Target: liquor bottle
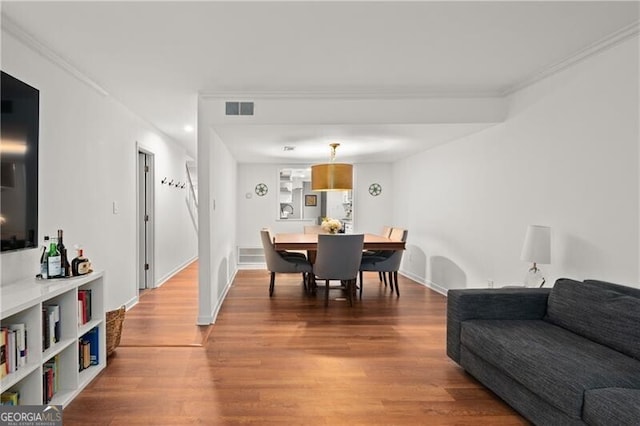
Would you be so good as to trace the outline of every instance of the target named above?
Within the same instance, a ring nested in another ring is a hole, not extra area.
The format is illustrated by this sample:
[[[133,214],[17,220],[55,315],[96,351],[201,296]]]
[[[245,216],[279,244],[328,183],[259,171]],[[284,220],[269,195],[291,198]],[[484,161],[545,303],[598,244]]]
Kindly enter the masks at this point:
[[[59,251],[58,251],[56,239],[55,238],[51,238],[47,259],[47,278],[58,278],[62,275],[61,260],[61,256]]]
[[[75,276],[83,275],[90,272],[91,265],[88,259],[84,257],[83,253],[83,249],[79,248],[77,250],[77,257],[73,259],[71,264],[72,274]]]
[[[58,238],[57,247],[61,257],[61,276],[66,277],[70,276],[70,264],[68,260],[67,254],[67,250],[64,245],[63,240],[63,230],[59,228],[58,233]]]
[[[48,260],[47,262],[48,256],[49,236],[45,236],[44,239],[44,244],[43,249],[40,260],[40,274],[43,279],[46,279],[48,276],[47,272],[48,266]]]

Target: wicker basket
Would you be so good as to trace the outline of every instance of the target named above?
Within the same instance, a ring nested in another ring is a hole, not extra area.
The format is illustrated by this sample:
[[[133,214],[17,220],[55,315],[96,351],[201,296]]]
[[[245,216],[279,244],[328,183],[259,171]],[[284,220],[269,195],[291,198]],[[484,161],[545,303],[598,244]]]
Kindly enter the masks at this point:
[[[126,310],[124,305],[120,308],[106,313],[106,342],[107,356],[111,355],[120,343],[122,328]]]

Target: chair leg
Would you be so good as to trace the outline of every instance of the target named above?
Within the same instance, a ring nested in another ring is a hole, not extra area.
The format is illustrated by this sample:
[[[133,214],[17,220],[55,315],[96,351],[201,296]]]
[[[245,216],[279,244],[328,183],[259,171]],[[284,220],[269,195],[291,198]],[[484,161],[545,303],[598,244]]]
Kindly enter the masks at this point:
[[[382,272],[380,272],[378,273],[382,275],[385,287],[387,287],[387,277],[386,273]],[[389,284],[392,285],[392,283]]]
[[[381,283],[383,280],[383,274],[382,272],[378,272],[379,280]],[[386,280],[385,282],[385,287],[386,285]]]
[[[329,282],[331,282],[327,279],[326,281],[325,279],[325,284],[326,288],[325,293],[325,307],[329,306],[328,305],[329,299]]]
[[[348,295],[348,299],[351,307],[353,307],[353,293],[355,290],[354,285],[354,281],[356,280],[347,280],[346,283],[346,288]]]
[[[394,290],[394,284],[392,272],[384,272],[385,280],[386,281],[388,276],[389,285],[391,293],[389,294],[393,294]]]
[[[396,293],[399,298],[399,292],[398,277],[398,273],[399,272],[395,271],[393,273],[395,284]]]
[[[275,272],[271,272],[270,275],[269,295],[271,297],[273,293],[274,289],[275,279]]]
[[[308,278],[307,277],[307,273],[304,273],[303,271],[302,276],[303,280],[303,284],[305,292],[308,292],[309,290],[307,283]]]
[[[362,298],[363,284],[363,271],[359,271],[360,283],[359,295],[360,299]]]

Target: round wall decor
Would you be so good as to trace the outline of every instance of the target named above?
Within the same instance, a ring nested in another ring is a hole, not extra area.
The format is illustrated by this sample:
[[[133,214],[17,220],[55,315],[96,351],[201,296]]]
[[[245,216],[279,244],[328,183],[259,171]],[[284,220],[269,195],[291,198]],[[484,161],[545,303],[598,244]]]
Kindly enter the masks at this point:
[[[255,193],[259,196],[263,196],[267,194],[268,193],[268,189],[267,185],[263,183],[260,183],[256,185],[255,189]]]
[[[381,194],[382,190],[382,189],[381,185],[377,183],[374,183],[370,185],[368,190],[371,196],[377,196]]]

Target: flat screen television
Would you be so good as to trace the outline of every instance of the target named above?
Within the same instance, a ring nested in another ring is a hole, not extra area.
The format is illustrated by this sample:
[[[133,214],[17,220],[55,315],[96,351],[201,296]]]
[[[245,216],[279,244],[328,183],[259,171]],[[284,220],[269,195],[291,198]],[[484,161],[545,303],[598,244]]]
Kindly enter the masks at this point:
[[[0,90],[1,98],[1,111],[0,126],[1,130],[0,153],[0,243],[1,252],[38,247],[38,170],[39,116],[39,91],[5,72],[1,72]]]

